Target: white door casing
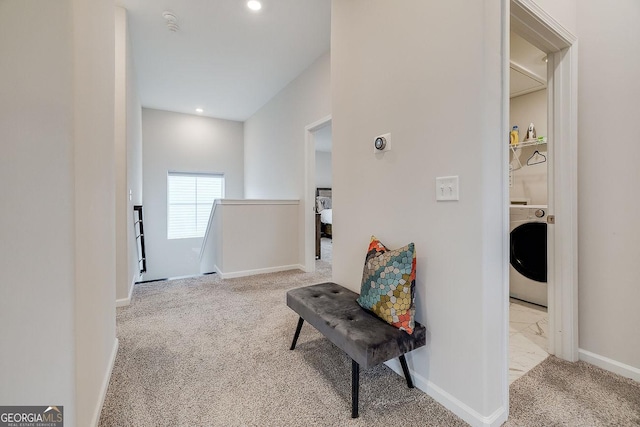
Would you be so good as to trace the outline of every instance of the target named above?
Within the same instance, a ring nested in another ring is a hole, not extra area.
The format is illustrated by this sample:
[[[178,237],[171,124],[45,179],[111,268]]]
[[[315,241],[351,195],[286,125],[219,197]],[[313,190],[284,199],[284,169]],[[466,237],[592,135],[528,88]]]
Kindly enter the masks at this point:
[[[578,361],[577,240],[577,62],[577,38],[531,0],[510,0],[511,29],[548,55],[548,157],[549,215],[555,215],[555,224],[548,226],[548,304],[550,337],[549,342],[549,352],[560,358],[571,361]],[[505,175],[509,166],[505,162]]]

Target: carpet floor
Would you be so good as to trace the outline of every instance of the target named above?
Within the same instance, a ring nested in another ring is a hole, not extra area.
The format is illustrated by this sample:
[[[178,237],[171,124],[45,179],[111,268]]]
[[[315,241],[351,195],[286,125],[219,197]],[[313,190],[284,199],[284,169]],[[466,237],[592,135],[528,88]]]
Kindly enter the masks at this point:
[[[530,426],[582,426],[586,427],[605,426],[640,426],[640,383],[620,376],[583,362],[572,363],[550,356],[522,377],[515,381],[510,388],[510,417],[503,427]]]
[[[464,422],[418,389],[408,389],[404,379],[383,365],[360,371],[360,419],[350,419],[351,360],[313,328],[305,323],[295,351],[289,351],[298,316],[285,305],[285,294],[288,289],[329,280],[332,266],[324,261],[317,261],[317,271],[312,274],[295,271],[224,280],[215,275],[135,285],[131,305],[117,310],[117,333],[120,344],[99,425],[103,427],[142,426],[378,426],[399,425],[432,426],[465,426]],[[567,364],[555,358],[550,358],[512,385],[509,426],[573,425],[640,425],[640,388],[638,384],[585,364]]]

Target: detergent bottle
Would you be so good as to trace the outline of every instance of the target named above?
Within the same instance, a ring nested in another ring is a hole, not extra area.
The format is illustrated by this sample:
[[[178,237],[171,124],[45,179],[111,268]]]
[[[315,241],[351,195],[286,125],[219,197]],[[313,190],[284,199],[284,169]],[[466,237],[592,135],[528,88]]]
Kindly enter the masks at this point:
[[[519,143],[519,130],[517,125],[514,125],[512,129],[510,135],[510,141],[511,145],[515,145]]]

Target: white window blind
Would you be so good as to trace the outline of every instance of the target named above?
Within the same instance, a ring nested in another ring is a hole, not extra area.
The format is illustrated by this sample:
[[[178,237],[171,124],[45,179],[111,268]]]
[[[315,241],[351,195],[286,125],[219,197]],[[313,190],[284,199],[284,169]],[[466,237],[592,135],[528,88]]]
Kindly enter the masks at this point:
[[[193,238],[204,236],[208,222],[214,199],[220,199],[224,197],[224,175],[187,173],[169,172],[168,177],[168,239]]]

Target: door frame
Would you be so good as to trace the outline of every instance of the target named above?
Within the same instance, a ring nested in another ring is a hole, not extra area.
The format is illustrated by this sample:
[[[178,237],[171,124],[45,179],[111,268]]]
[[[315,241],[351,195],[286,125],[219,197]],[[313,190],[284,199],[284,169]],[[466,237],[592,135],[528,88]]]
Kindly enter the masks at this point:
[[[305,174],[302,202],[302,206],[304,219],[303,223],[304,227],[303,233],[304,237],[304,272],[315,272],[315,140],[314,133],[319,130],[331,124],[332,117],[329,115],[305,126],[305,144],[304,148],[305,166]]]
[[[578,321],[577,192],[577,57],[578,45],[577,38],[532,0],[503,0],[510,3],[509,21],[504,26],[503,43],[508,46],[509,31],[513,30],[535,46],[546,53],[548,58],[548,154],[548,205],[549,215],[554,215],[555,224],[548,226],[548,279],[549,353],[569,361],[578,361]],[[504,168],[508,165],[508,153]],[[508,115],[508,103],[505,110]]]

